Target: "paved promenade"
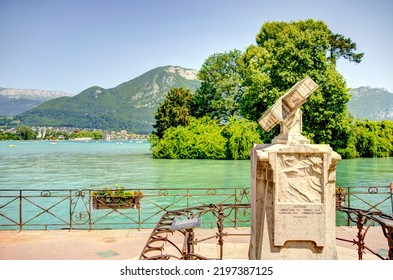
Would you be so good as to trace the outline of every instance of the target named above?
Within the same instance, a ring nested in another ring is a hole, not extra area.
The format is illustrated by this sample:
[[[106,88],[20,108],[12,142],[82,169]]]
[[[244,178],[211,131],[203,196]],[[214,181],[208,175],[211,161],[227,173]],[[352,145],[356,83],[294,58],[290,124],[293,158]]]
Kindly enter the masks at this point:
[[[124,230],[94,230],[90,231],[84,230],[60,230],[38,231],[28,230],[20,232],[16,231],[0,231],[0,260],[122,260],[133,259],[137,260],[152,230],[150,229],[126,229]],[[249,234],[250,228],[238,228],[236,229],[227,229],[231,233],[236,233],[241,235],[225,237],[224,242],[224,259],[247,259],[249,236],[243,236],[242,234]],[[388,249],[386,240],[383,235],[380,227],[371,227],[366,236],[366,246],[382,255],[386,258]],[[358,259],[356,247],[349,243],[337,241],[338,257],[339,260],[354,260]],[[208,241],[200,243],[196,248],[199,254],[217,258],[217,239],[212,239]],[[357,227],[336,227],[336,236],[351,240],[356,238],[357,231]],[[198,229],[197,238],[201,239],[205,236],[213,235],[213,230]],[[377,260],[380,259],[367,251],[363,258],[367,260]]]

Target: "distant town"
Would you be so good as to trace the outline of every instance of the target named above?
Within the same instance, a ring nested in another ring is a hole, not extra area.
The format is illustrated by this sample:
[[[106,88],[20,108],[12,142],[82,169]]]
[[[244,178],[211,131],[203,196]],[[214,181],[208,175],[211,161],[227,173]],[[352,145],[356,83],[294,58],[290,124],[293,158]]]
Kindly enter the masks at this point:
[[[105,131],[105,130],[65,127],[35,127],[19,126],[14,128],[0,129],[0,140],[71,140],[78,141],[101,140],[109,141],[116,140],[133,140],[140,141],[149,139],[149,135],[145,134],[138,134],[127,132],[126,130],[114,131]]]

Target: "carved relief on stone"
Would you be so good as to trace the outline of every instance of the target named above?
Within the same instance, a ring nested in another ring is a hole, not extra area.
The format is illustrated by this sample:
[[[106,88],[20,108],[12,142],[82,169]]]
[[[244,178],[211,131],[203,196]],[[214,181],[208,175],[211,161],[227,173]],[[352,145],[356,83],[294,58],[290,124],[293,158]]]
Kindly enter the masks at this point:
[[[278,178],[279,182],[278,193],[278,202],[287,203],[323,203],[323,185],[322,181],[323,163],[323,154],[313,154],[315,155],[305,154],[280,153],[277,155],[278,159]]]

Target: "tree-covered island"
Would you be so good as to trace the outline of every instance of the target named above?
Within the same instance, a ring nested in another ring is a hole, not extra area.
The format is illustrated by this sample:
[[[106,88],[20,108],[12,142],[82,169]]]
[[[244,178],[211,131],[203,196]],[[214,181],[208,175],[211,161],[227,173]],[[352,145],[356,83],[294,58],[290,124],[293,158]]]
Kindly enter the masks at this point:
[[[241,159],[247,158],[254,143],[268,143],[279,132],[277,127],[267,134],[258,126],[257,121],[264,111],[297,82],[309,75],[319,86],[302,107],[303,115],[303,133],[312,143],[329,144],[344,158],[365,157],[384,157],[393,156],[393,122],[385,120],[380,122],[355,120],[347,111],[347,103],[350,98],[344,77],[336,69],[337,59],[344,59],[354,63],[360,63],[365,53],[356,53],[356,43],[342,35],[333,33],[324,22],[310,19],[305,21],[291,22],[266,22],[256,36],[256,43],[249,46],[243,51],[235,50],[214,54],[206,59],[198,74],[201,84],[200,88],[193,95],[188,89],[174,88],[168,92],[166,99],[159,106],[155,115],[156,124],[151,139],[152,155],[157,158]]]

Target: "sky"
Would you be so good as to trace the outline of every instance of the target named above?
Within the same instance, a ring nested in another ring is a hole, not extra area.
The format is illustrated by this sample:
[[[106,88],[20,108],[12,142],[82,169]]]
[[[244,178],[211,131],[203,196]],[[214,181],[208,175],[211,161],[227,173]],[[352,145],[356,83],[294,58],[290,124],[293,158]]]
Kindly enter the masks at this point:
[[[57,90],[76,94],[92,86],[111,88],[130,80],[156,67],[172,65],[199,70],[204,61],[211,55],[237,49],[243,51],[250,45],[255,43],[255,37],[264,23],[270,21],[296,21],[310,19],[323,20],[334,33],[339,33],[357,43],[357,52],[364,52],[365,56],[360,64],[355,64],[341,58],[337,65],[338,71],[344,76],[348,87],[368,86],[384,88],[393,93],[392,67],[393,63],[393,0],[324,0],[238,0],[99,0],[0,0],[0,87]]]

